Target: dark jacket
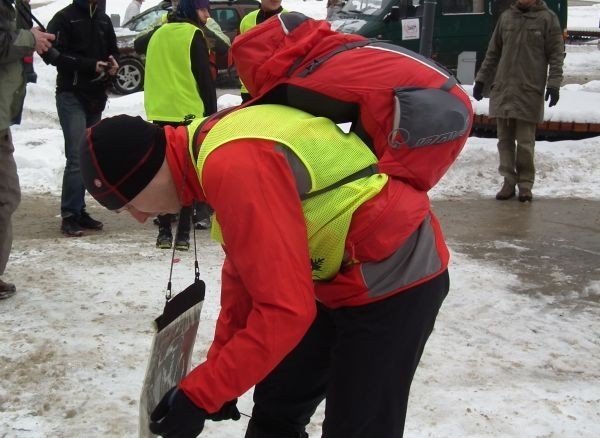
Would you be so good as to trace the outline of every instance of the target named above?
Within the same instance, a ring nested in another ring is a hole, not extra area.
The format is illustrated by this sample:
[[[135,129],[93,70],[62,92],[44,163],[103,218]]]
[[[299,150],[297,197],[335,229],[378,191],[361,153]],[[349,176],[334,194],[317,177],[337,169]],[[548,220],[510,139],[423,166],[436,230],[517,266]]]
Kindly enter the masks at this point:
[[[21,111],[25,94],[25,80],[23,66],[23,57],[32,54],[35,46],[35,40],[33,35],[29,30],[17,29],[15,10],[6,0],[0,0],[0,130],[4,130],[10,126]]]
[[[491,85],[489,113],[490,117],[511,118],[537,123],[543,121],[545,87],[560,88],[562,77],[562,69],[564,58],[564,45],[561,28],[557,16],[540,0],[524,12],[515,3],[502,14],[491,38],[484,60],[475,80]]]
[[[81,98],[106,98],[106,89],[108,81],[93,81],[97,78],[96,67],[97,61],[107,61],[110,55],[118,59],[118,51],[114,29],[110,18],[98,8],[92,14],[87,4],[84,8],[83,2],[75,2],[56,13],[47,27],[48,32],[55,34],[56,38],[54,46],[61,54],[56,61],[51,63],[57,67],[57,93],[68,91],[73,91]]]

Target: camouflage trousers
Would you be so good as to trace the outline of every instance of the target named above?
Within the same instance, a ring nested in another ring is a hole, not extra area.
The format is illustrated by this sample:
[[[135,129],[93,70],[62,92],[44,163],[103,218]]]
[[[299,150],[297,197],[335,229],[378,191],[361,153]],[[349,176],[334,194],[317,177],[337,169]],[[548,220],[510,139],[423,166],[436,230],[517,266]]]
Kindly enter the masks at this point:
[[[496,118],[497,129],[499,160],[499,172],[511,185],[517,185],[522,189],[532,189],[535,178],[534,153],[536,127],[536,123],[515,119]]]
[[[13,237],[12,230],[12,223],[11,219],[12,215],[19,205],[21,197],[19,181],[16,164],[13,155],[14,150],[11,133],[9,128],[0,130],[0,275],[3,275],[11,250]]]

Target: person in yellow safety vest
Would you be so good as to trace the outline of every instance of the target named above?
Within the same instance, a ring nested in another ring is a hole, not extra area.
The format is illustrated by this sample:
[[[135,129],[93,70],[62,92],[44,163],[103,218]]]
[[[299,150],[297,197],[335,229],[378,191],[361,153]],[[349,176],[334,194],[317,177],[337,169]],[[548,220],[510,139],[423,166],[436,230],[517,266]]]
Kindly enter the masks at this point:
[[[209,0],[180,0],[174,13],[169,16],[168,21],[154,32],[149,41],[146,59],[144,95],[144,103],[147,119],[161,125],[184,125],[195,119],[213,114],[217,108],[215,84],[212,76],[207,43],[202,29],[208,18],[210,5]],[[189,250],[189,235],[193,209],[191,204],[183,207],[179,214],[179,223],[174,243],[176,250]],[[175,217],[171,214],[158,215],[159,230],[156,243],[157,248],[168,249],[173,246],[173,237],[171,225]],[[205,217],[200,218],[196,214],[195,222],[205,221],[210,213],[205,207],[201,207]]]
[[[218,22],[210,16],[204,23],[200,23],[200,27],[205,37],[207,43],[209,54],[209,58],[211,65],[211,75],[215,81],[218,74],[216,55],[223,55],[227,54],[231,45],[231,40],[222,30]],[[170,21],[172,21],[178,2],[173,2],[173,11],[167,14],[161,15],[149,29],[142,32],[134,39],[134,49],[139,54],[146,55],[149,42],[153,34],[163,25]]]
[[[235,401],[254,386],[254,405],[245,438],[274,438],[309,437],[306,428],[318,405],[327,398],[321,437],[334,438],[402,438],[411,383],[439,310],[449,290],[448,262],[449,254],[440,225],[431,209],[427,193],[383,173],[358,176],[356,171],[377,163],[377,158],[355,133],[344,134],[333,121],[282,105],[254,105],[179,127],[159,127],[127,114],[105,119],[88,130],[80,154],[83,179],[91,195],[107,209],[130,214],[142,223],[158,211],[176,211],[192,199],[210,202],[216,213],[211,235],[223,245],[225,256],[221,276],[220,310],[213,339],[205,360],[165,394],[150,416],[150,431],[165,437],[194,437],[201,433],[206,420],[240,419]]]
[[[281,4],[281,0],[261,0],[261,4],[260,8],[246,15],[240,23],[240,34],[242,34],[271,17],[285,11]],[[243,103],[249,101],[252,97],[241,80],[241,95]]]

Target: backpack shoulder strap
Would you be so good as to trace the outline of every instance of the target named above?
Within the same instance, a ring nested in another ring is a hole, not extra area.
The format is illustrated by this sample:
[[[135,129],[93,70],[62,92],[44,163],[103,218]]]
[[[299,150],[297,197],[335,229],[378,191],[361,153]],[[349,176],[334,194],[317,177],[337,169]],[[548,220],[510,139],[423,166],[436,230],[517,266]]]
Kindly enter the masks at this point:
[[[303,201],[319,195],[323,193],[328,192],[344,185],[353,181],[373,175],[380,173],[378,169],[377,164],[373,164],[356,172],[334,183],[329,186],[313,192],[307,193],[300,195],[301,200]]]
[[[194,133],[193,140],[193,157],[195,162],[197,161],[201,145],[207,135],[215,124],[228,114],[233,111],[238,109],[241,107],[229,107],[218,112],[208,117],[199,124]]]

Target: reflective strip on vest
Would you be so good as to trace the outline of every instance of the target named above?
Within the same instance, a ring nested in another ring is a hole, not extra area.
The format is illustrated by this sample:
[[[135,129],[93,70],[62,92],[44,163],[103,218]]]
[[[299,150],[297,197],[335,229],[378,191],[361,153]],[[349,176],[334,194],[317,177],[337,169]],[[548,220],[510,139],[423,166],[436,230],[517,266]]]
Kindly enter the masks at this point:
[[[147,118],[153,121],[180,122],[204,116],[205,108],[197,87],[197,83],[192,71],[190,55],[190,48],[196,30],[202,32],[199,28],[189,23],[167,23],[159,28],[150,40],[147,53],[144,83],[144,102]]]
[[[417,230],[391,255],[387,259],[376,262],[363,263],[360,268],[366,286],[370,297],[375,298],[383,296],[403,288],[440,271],[442,263],[436,248],[435,235],[431,222],[430,214],[423,221]]]
[[[290,165],[300,195],[317,191],[328,187],[342,179],[376,163],[377,159],[367,146],[353,133],[345,134],[329,119],[317,117],[293,108],[277,105],[260,105],[240,109],[229,114],[215,124],[203,141],[197,160],[197,171],[202,186],[202,167],[210,153],[221,145],[237,139],[255,138],[275,141]],[[346,238],[354,211],[365,202],[377,195],[388,181],[387,175],[376,174],[355,180],[302,202],[308,235],[310,254],[314,280],[326,280],[332,278],[339,270],[342,262]],[[214,221],[211,232],[214,239],[224,244],[218,221]],[[187,128],[191,139],[199,126],[198,122]],[[193,157],[194,145],[190,144],[190,151]]]

